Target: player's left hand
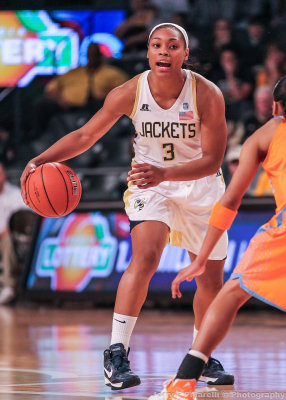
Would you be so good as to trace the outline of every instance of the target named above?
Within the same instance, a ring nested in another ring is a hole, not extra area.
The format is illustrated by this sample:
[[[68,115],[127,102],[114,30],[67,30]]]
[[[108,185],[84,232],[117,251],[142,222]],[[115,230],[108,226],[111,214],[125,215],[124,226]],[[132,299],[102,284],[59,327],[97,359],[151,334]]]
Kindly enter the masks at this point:
[[[37,166],[36,165],[33,161],[32,159],[26,166],[22,174],[20,179],[21,185],[21,193],[24,203],[29,206],[29,203],[27,198],[26,189],[26,181],[29,175],[35,171]]]
[[[206,267],[206,263],[200,263],[196,260],[192,262],[192,264],[180,270],[176,277],[173,281],[171,285],[172,294],[172,298],[174,299],[177,297],[181,299],[182,295],[180,291],[180,283],[186,280],[186,281],[190,281],[196,276],[198,276],[204,273]]]
[[[141,189],[146,189],[150,187],[156,186],[164,180],[164,168],[159,168],[152,165],[145,163],[140,164],[136,164],[132,165],[132,169],[128,173],[127,181],[131,183]]]

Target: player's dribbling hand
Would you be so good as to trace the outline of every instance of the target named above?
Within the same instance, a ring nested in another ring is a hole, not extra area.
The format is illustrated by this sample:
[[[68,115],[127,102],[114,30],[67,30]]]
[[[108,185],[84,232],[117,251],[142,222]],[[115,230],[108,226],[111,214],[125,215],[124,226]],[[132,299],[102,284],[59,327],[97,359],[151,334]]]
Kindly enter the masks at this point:
[[[29,174],[34,172],[36,168],[36,164],[30,161],[26,166],[22,174],[20,179],[21,185],[21,193],[23,200],[26,205],[30,205],[29,204],[26,193],[26,186],[25,184]]]
[[[145,189],[151,187],[156,186],[164,180],[164,168],[159,168],[152,165],[145,163],[141,163],[143,164],[138,164],[132,165],[132,169],[128,173],[127,181],[131,183],[141,189]]]
[[[206,263],[200,263],[195,260],[192,264],[184,268],[180,271],[179,272],[176,277],[173,281],[171,285],[172,297],[174,300],[177,297],[181,299],[182,295],[180,291],[180,283],[186,280],[186,281],[190,281],[196,276],[198,276],[204,273],[206,267]]]

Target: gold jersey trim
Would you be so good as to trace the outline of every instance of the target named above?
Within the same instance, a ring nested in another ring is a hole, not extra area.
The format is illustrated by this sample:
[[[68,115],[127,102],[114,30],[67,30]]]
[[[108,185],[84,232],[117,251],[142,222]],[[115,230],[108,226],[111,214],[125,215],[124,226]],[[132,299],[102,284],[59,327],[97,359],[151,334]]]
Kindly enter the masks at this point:
[[[137,83],[136,93],[134,105],[133,109],[129,117],[132,119],[136,112],[138,104],[140,92],[141,84],[144,73],[143,71],[140,76]]]
[[[197,97],[196,82],[196,78],[192,71],[189,71],[192,79],[192,92],[194,107],[196,113],[198,118],[200,118],[197,107]]]

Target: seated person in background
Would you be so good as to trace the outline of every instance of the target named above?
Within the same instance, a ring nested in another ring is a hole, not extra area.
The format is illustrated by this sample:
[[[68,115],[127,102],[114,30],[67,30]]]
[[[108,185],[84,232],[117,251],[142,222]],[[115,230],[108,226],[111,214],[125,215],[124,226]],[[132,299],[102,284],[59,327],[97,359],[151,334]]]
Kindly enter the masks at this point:
[[[221,51],[220,56],[220,67],[213,72],[210,78],[221,90],[224,96],[226,104],[226,115],[227,119],[236,121],[241,117],[242,113],[249,109],[251,102],[251,97],[254,85],[254,79],[250,71],[240,66],[238,55],[236,49],[231,46],[224,46]]]
[[[189,7],[191,19],[191,25],[199,29],[203,33],[206,29],[207,31],[214,21],[220,19],[232,21],[234,20],[236,5],[237,0],[222,0],[218,1],[210,0],[189,0]]]
[[[264,169],[260,166],[257,171],[254,178],[246,192],[246,196],[273,196],[273,191],[268,177]],[[241,144],[236,144],[236,145],[229,147],[224,160],[224,164],[223,168],[225,181],[227,186],[228,186],[234,173],[238,167],[239,163],[239,159],[242,146]]]
[[[247,67],[252,68],[253,72],[263,65],[265,51],[266,49],[267,38],[266,35],[266,24],[263,18],[259,16],[251,16],[248,22],[247,29],[241,37],[238,43],[243,62]]]
[[[229,147],[227,151],[224,159],[222,168],[223,170],[223,174],[225,181],[227,187],[232,177],[238,166],[239,162],[239,158],[242,146],[240,144]]]
[[[178,25],[183,27],[186,31],[188,35],[189,43],[189,48],[193,50],[192,51],[198,47],[199,46],[199,42],[198,38],[193,35],[192,34],[192,30],[189,26],[187,18],[187,14],[182,12],[177,12],[173,14],[172,14],[170,18],[169,17],[170,22]]]
[[[256,17],[257,13],[263,18],[271,23],[276,19],[280,12],[279,8],[279,2],[284,4],[284,0],[280,1],[281,0],[252,0],[242,1],[236,0],[236,8],[234,18],[238,25],[243,26],[247,24],[249,20],[249,18]]]
[[[272,117],[272,105],[273,99],[272,90],[270,86],[263,86],[257,88],[254,93],[254,110],[251,110],[243,115],[236,125],[234,131],[234,132],[228,141],[228,145],[231,146],[238,144],[243,144],[248,137],[255,131],[258,129]]]
[[[175,23],[179,25],[180,25],[178,22],[172,21],[172,15],[177,14],[188,14],[190,10],[191,8],[192,10],[192,5],[190,5],[189,0],[178,0],[174,1],[166,0],[151,0],[152,4],[156,6],[158,9],[160,14],[161,22],[162,22],[166,21]],[[186,29],[187,28],[183,25],[184,29]]]
[[[0,158],[6,165],[15,163],[17,154],[16,147],[15,139],[8,128],[0,123]]]
[[[0,292],[0,304],[7,304],[15,298],[16,294],[16,290],[17,278],[19,274],[17,260],[9,230],[9,221],[12,214],[18,210],[27,208],[22,199],[20,188],[14,185],[10,184],[7,180],[4,164],[0,161],[0,207],[1,211],[0,222],[0,254],[2,259],[3,269],[3,279],[2,277],[3,286]]]
[[[279,43],[269,43],[267,47],[266,54],[264,61],[264,65],[262,69],[257,73],[256,80],[256,87],[268,85],[273,88],[278,79],[279,79],[285,74],[286,70],[286,49],[284,44]]]
[[[151,28],[159,22],[162,22],[158,19],[159,15],[159,11],[156,6],[152,4],[147,0],[131,0],[131,7],[133,11],[133,14],[120,24],[114,32],[115,35],[120,39],[124,41],[124,46],[123,53],[134,54],[140,53],[144,52],[144,57],[147,52],[146,42],[148,38]]]
[[[52,116],[64,112],[80,110],[88,110],[92,115],[101,107],[106,96],[112,89],[124,83],[128,78],[127,74],[119,69],[109,65],[104,62],[100,47],[97,43],[91,43],[88,48],[87,55],[88,60],[87,65],[78,67],[70,71],[51,80],[46,87],[45,92],[45,97],[38,100],[35,106],[35,119],[34,123],[35,137],[44,132]]]
[[[81,66],[66,73],[50,81],[46,88],[46,96],[51,99],[55,100],[62,108],[67,109],[71,107],[83,107],[98,101],[103,101],[108,93],[114,88],[125,82],[128,78],[125,72],[122,71],[115,67],[109,65],[104,62],[100,47],[97,43],[91,43],[88,48],[87,55],[88,62],[86,66]]]
[[[232,25],[230,21],[223,18],[219,18],[214,22],[212,34],[210,38],[207,29],[201,38],[201,49],[203,64],[205,64],[205,69],[208,73],[215,69],[219,67],[220,61],[220,53],[223,48],[228,45],[232,46],[234,42]]]

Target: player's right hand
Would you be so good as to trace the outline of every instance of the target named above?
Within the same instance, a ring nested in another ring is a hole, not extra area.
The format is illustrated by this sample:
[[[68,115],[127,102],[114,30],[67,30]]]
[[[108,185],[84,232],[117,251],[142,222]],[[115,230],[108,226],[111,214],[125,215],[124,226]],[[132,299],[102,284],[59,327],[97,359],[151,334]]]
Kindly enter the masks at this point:
[[[192,262],[192,264],[186,267],[179,271],[179,272],[173,281],[171,285],[172,297],[174,299],[177,297],[181,299],[182,295],[180,291],[180,283],[186,280],[186,281],[190,281],[196,276],[198,276],[204,273],[206,267],[206,263],[200,263],[196,260]]]
[[[147,163],[141,163],[132,165],[132,169],[128,173],[127,182],[131,182],[134,185],[141,189],[145,189],[156,186],[164,180],[164,168],[156,167]]]
[[[20,179],[21,185],[21,193],[23,200],[26,205],[29,205],[26,192],[26,181],[29,175],[30,174],[34,172],[37,166],[36,165],[34,162],[30,161],[26,166],[22,174]]]

